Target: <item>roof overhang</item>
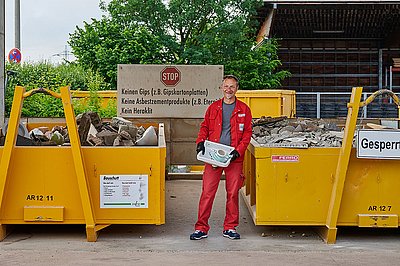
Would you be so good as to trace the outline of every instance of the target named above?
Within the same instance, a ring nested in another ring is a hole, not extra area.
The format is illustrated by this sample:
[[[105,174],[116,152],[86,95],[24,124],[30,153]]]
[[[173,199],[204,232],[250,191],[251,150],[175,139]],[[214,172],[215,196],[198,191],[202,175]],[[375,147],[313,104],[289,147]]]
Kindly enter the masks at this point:
[[[317,39],[324,38],[365,39],[379,39],[386,40],[395,36],[400,36],[400,1],[312,1],[314,0],[306,1],[274,0],[276,1],[264,1],[264,5],[258,10],[258,19],[261,25],[258,34],[258,42],[267,37],[274,37],[287,39],[294,38],[298,39],[307,38],[313,38]]]

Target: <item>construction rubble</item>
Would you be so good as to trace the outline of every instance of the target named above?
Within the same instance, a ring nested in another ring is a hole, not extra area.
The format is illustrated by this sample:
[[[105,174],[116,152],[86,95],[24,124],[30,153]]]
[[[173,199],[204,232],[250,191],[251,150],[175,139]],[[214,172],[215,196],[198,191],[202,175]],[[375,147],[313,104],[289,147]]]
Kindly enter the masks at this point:
[[[136,126],[130,121],[120,117],[113,117],[110,122],[102,122],[99,116],[96,112],[87,112],[77,116],[76,119],[78,126],[78,132],[80,140],[82,146],[158,146],[158,140],[156,128],[152,126],[145,128],[142,126]],[[51,129],[44,126],[42,127],[34,128],[29,132],[29,136],[18,136],[17,141],[17,146],[45,146],[66,145],[70,145],[70,142],[67,127],[60,126],[56,126]]]
[[[322,119],[317,119],[301,118],[289,119],[284,116],[282,117],[263,117],[253,120],[253,133],[252,137],[256,142],[265,147],[289,147],[298,148],[321,147],[338,147],[342,146],[343,132],[335,123],[325,121]]]

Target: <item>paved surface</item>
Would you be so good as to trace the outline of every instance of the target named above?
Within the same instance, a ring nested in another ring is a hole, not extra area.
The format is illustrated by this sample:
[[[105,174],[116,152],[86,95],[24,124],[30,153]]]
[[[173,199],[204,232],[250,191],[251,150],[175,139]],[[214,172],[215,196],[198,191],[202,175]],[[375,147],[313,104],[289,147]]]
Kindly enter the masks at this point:
[[[134,265],[245,265],[390,265],[400,265],[400,230],[380,230],[352,228],[339,228],[337,243],[333,245],[326,245],[310,227],[277,227],[255,226],[243,202],[241,202],[241,223],[237,230],[243,238],[239,240],[232,240],[222,237],[222,224],[224,216],[225,202],[224,182],[222,180],[215,202],[210,222],[212,227],[209,233],[209,238],[198,241],[189,240],[197,214],[197,205],[201,189],[201,180],[172,180],[166,182],[166,224],[161,226],[149,225],[114,225],[102,230],[96,243],[87,243],[83,225],[70,225],[50,226],[46,225],[16,226],[14,230],[0,245],[0,265]]]

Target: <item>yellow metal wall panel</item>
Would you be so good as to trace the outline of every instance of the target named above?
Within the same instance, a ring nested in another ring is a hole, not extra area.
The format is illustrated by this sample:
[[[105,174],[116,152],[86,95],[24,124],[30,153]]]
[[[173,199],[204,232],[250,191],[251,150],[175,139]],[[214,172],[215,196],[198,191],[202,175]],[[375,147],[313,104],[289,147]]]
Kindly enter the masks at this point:
[[[325,225],[338,157],[340,148],[320,148],[298,149],[262,147],[252,141],[248,149],[246,161],[244,165],[244,172],[248,174],[246,183],[246,187],[243,191],[247,194],[248,205],[256,208],[255,219],[255,225]],[[350,160],[345,182],[337,225],[342,226],[359,226],[359,214],[373,215],[400,215],[400,202],[398,198],[400,191],[400,181],[397,170],[400,166],[400,162],[396,160],[385,160],[357,159],[355,148],[351,153]],[[271,157],[273,155],[299,155],[299,162],[272,162]],[[389,223],[393,223],[392,217]]]
[[[95,219],[97,223],[138,223],[161,224],[165,223],[165,165],[166,147],[136,147],[82,147],[90,193],[94,210]],[[10,166],[11,175],[7,179],[7,183],[1,212],[2,222],[6,224],[14,224],[25,223],[24,216],[24,206],[32,205],[45,207],[50,206],[65,206],[63,223],[85,223],[79,191],[70,147],[15,147]],[[105,174],[144,174],[149,175],[148,184],[148,209],[100,209],[100,183],[99,176]]]
[[[358,226],[361,227],[376,227],[393,228],[397,228],[398,226],[398,216],[396,215],[377,215],[361,214],[359,215],[358,216]]]
[[[256,166],[258,172],[257,179],[257,203],[261,203],[257,208],[257,221],[261,224],[268,224],[272,222],[278,224],[308,224],[312,225],[325,223],[330,194],[332,187],[332,176],[335,170],[338,152],[338,149],[325,148],[297,149],[266,148],[270,150],[271,157],[257,160]],[[284,162],[286,161],[272,161],[273,155],[292,156],[297,156],[299,161]]]
[[[92,94],[96,97],[99,97],[101,107],[103,108],[107,108],[107,107],[110,103],[110,101],[114,101],[116,106],[117,95],[117,91],[96,91],[98,92]],[[91,92],[87,91],[71,91],[72,97],[73,98],[77,99],[81,104],[86,104],[89,100],[91,96]]]
[[[63,214],[64,208],[61,206],[25,206],[24,209],[24,220],[28,222],[62,222],[63,220]]]
[[[73,165],[71,152],[68,147],[16,147],[14,153],[10,166],[11,174],[8,179],[7,188],[5,192],[4,205],[2,209],[2,213],[3,221],[10,223],[16,223],[23,220],[23,207],[31,205],[40,206],[66,206],[66,215],[71,222],[83,222],[83,213],[77,185],[76,176]]]
[[[340,211],[338,219],[338,225],[358,225],[358,219],[357,214],[382,215],[400,215],[400,203],[398,199],[400,192],[400,181],[397,170],[400,166],[399,160],[384,160],[362,159],[357,159],[355,149],[353,149],[350,159],[349,168],[347,173]]]
[[[98,148],[83,148],[85,161],[92,197],[96,220],[99,223],[114,223],[113,220],[126,220],[126,221],[138,219],[145,220],[157,220],[161,221],[163,219],[160,215],[161,206],[165,202],[164,193],[165,195],[164,180],[159,177],[165,176],[165,165],[160,164],[162,157],[159,148],[149,147],[132,147],[102,148]],[[104,208],[100,208],[100,175],[111,175],[113,174],[127,174],[131,175],[140,174],[148,175],[148,208],[138,209],[128,209],[124,208],[118,209]]]
[[[295,91],[289,90],[239,90],[236,95],[238,99],[243,101],[248,104],[251,109],[253,118],[258,118],[262,116],[280,116],[295,117],[296,111],[295,105],[296,107]]]

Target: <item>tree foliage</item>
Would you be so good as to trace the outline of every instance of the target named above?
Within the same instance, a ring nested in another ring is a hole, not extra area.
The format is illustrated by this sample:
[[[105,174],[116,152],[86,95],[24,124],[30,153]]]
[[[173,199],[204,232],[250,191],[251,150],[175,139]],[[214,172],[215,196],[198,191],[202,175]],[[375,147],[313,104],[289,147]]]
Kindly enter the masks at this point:
[[[263,2],[259,0],[174,0],[167,1],[159,0],[143,1],[139,0],[112,0],[108,4],[100,3],[101,7],[106,14],[99,20],[93,19],[91,23],[85,23],[83,28],[76,28],[69,41],[75,55],[83,66],[97,70],[110,82],[116,86],[117,64],[208,64],[225,65],[225,73],[233,73],[241,77],[241,89],[262,89],[276,87],[284,77],[289,74],[285,71],[276,72],[276,68],[280,65],[276,52],[277,46],[276,41],[269,41],[258,49],[251,50],[255,43],[255,34],[258,25],[253,18],[257,8]]]

